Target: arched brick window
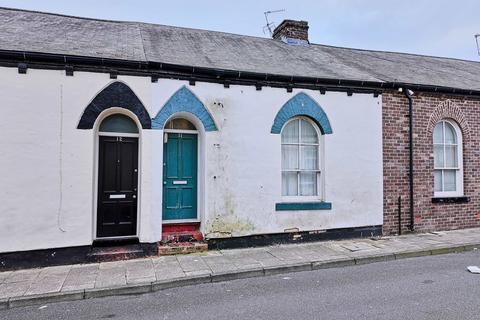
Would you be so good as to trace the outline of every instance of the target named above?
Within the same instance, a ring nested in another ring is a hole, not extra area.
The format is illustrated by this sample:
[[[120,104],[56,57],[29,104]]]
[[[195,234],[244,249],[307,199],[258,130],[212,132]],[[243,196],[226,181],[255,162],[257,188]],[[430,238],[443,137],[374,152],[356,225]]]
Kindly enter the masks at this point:
[[[462,138],[462,133],[457,123],[449,119],[443,119],[436,123],[433,132],[434,164],[434,197],[450,197],[463,196],[463,161]]]

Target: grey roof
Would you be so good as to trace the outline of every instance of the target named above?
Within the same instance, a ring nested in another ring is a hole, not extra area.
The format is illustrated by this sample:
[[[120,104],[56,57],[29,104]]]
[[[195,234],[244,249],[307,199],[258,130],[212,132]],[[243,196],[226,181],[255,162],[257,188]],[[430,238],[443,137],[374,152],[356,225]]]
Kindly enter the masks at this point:
[[[472,61],[399,53],[344,48],[313,44],[306,46],[292,46],[277,40],[210,31],[143,23],[100,20],[5,8],[0,8],[0,50],[10,50],[47,53],[151,62],[157,62],[200,67],[293,76],[383,82],[395,82],[448,87],[472,90],[480,90],[480,63]]]

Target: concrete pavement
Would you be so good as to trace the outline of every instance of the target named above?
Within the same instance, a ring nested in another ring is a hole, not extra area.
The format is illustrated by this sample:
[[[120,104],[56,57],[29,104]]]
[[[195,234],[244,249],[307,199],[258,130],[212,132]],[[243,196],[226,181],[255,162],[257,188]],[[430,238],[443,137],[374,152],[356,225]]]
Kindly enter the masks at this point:
[[[457,319],[478,319],[480,308],[478,301],[480,294],[480,276],[466,271],[465,267],[480,262],[480,250],[461,253],[420,257],[371,264],[293,273],[207,284],[163,290],[146,295],[117,296],[24,307],[0,311],[0,318],[11,320],[36,319],[40,320],[55,319],[136,319],[140,320],[161,319],[214,319],[218,320],[257,319],[346,319],[374,320],[379,319],[428,319],[432,320]]]
[[[282,245],[256,248],[211,251],[199,254],[157,257],[125,261],[78,265],[71,265],[14,271],[0,272],[0,309],[36,304],[116,295],[145,293],[175,287],[197,284],[271,275],[297,271],[309,271],[319,269],[363,264],[367,263],[436,254],[474,250],[480,245],[480,228],[453,231],[390,237]]]

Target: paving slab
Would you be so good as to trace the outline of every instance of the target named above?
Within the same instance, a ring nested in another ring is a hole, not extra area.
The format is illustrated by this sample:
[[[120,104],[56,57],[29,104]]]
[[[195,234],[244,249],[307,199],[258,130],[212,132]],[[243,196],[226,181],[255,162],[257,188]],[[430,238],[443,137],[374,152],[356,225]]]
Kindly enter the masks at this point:
[[[134,284],[138,283],[151,282],[156,281],[155,271],[153,262],[150,260],[140,259],[142,260],[133,260],[126,263],[126,279],[127,283]]]
[[[4,283],[12,283],[17,282],[32,281],[36,278],[37,278],[41,270],[42,269],[29,269],[25,270],[21,270],[13,272],[10,273],[8,277],[4,280]]]
[[[219,273],[231,271],[236,270],[238,269],[236,265],[232,262],[232,260],[227,257],[223,255],[219,255],[215,256],[212,256],[202,257],[202,259],[208,266],[210,270],[214,273]]]
[[[297,244],[277,245],[265,247],[228,250],[217,250],[196,254],[158,257],[112,262],[63,266],[4,272],[0,272],[0,309],[15,306],[115,295],[144,293],[161,289],[204,283],[301,271],[347,266],[420,256],[474,250],[480,246],[480,228],[469,230],[462,230],[425,234],[413,234],[394,237],[380,237],[369,239],[358,239]]]
[[[51,293],[59,292],[61,289],[70,270],[73,266],[58,266],[54,267],[49,267],[42,269],[38,276],[34,280],[29,288],[24,295],[37,295]]]
[[[259,261],[254,255],[259,253],[259,251],[247,252],[249,251],[241,250],[233,250],[235,251],[231,254],[226,254],[224,253],[230,260],[237,269],[242,270],[262,267],[262,265]]]
[[[288,263],[292,263],[296,262],[305,261],[305,258],[295,253],[295,250],[289,246],[274,246],[276,247],[271,247],[267,249],[268,252],[277,258]]]
[[[279,265],[282,265],[286,263],[282,260],[279,259],[267,251],[256,251],[258,252],[253,252],[250,256],[250,258],[257,262],[263,267],[267,267]],[[241,262],[241,260],[237,260],[236,262],[237,264]]]
[[[326,257],[327,256],[337,256],[335,257],[343,256],[343,254],[336,252],[325,247],[307,247],[303,248],[303,247],[298,251],[297,255],[303,257],[304,261],[315,261],[320,260]]]
[[[0,272],[0,284],[1,284],[11,275],[12,271],[7,271],[3,272]]]
[[[177,259],[182,269],[185,273],[196,273],[206,271],[211,272],[210,268],[208,266],[203,260],[200,256],[194,255],[186,255],[184,256],[177,256]]]
[[[73,267],[68,274],[62,287],[61,291],[69,291],[89,289],[95,287],[95,283],[99,270],[99,264],[91,264],[87,265],[78,265]]]
[[[95,282],[95,288],[115,287],[118,286],[126,285],[126,271],[123,265],[118,268],[112,268],[102,269],[102,265],[100,265],[100,269]]]
[[[18,282],[4,283],[0,285],[0,299],[5,298],[7,298],[15,296],[21,296],[25,294],[25,293],[31,285],[31,282],[27,281],[23,281],[25,282]]]
[[[185,273],[181,267],[179,262],[175,256],[165,256],[161,257],[153,258],[152,261],[154,268],[155,276],[157,281],[169,279],[174,279],[178,278],[185,277]]]

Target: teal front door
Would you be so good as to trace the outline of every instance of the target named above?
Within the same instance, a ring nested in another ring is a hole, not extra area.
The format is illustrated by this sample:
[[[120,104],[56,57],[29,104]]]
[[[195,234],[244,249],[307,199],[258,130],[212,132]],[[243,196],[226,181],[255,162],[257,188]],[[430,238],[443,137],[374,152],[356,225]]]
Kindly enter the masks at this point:
[[[197,218],[197,134],[173,133],[166,132],[164,140],[164,159],[163,182],[163,220],[172,220],[193,219]]]

